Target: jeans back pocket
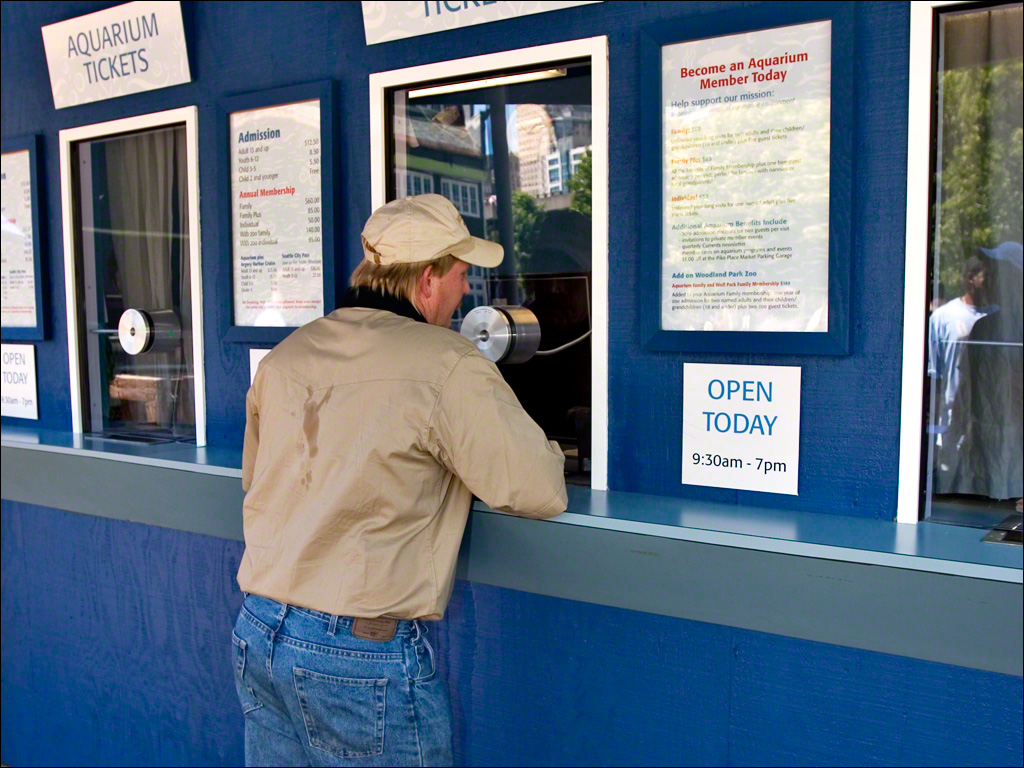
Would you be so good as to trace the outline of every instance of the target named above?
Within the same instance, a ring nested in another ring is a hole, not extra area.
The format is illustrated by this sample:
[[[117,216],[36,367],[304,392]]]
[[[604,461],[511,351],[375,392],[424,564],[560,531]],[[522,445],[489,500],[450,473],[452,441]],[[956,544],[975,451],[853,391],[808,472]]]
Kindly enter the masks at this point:
[[[355,758],[383,755],[385,710],[387,678],[377,679],[347,678],[332,676],[296,667],[293,671],[294,685],[307,732],[309,744],[313,747],[342,758]]]
[[[232,637],[234,656],[234,669],[236,685],[236,689],[244,716],[264,705],[257,699],[252,688],[245,679],[246,657],[247,644],[233,632]]]

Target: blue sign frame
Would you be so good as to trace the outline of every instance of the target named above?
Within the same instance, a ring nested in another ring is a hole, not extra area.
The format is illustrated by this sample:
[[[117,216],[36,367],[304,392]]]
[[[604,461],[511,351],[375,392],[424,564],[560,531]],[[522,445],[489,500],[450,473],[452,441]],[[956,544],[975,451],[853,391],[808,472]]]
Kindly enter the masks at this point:
[[[779,354],[848,355],[851,350],[851,322],[850,265],[852,253],[852,187],[854,171],[854,123],[856,108],[854,72],[855,52],[854,11],[852,4],[837,2],[767,3],[745,8],[741,11],[663,21],[644,28],[640,34],[641,160],[640,211],[641,233],[641,334],[644,347],[651,350],[672,351]],[[670,44],[831,19],[831,142],[830,159],[828,332],[668,331],[661,329],[662,201],[661,48]]]
[[[29,152],[33,238],[33,252],[36,322],[35,327],[0,327],[0,338],[4,341],[33,341],[44,340],[49,337],[49,315],[44,304],[44,298],[47,294],[48,276],[43,268],[44,243],[46,239],[46,233],[41,224],[43,218],[41,210],[43,195],[41,185],[43,176],[39,173],[42,148],[42,138],[38,135],[28,135],[1,140],[0,145],[0,153],[4,154],[27,150]]]
[[[320,129],[321,141],[321,209],[324,309],[326,314],[335,309],[339,288],[336,281],[335,258],[335,222],[338,218],[339,178],[335,165],[340,150],[336,116],[337,84],[332,79],[225,97],[217,103],[217,144],[222,154],[218,179],[218,223],[222,238],[222,262],[227,268],[218,270],[217,291],[219,295],[231,296],[231,302],[219,302],[220,328],[226,328],[223,341],[259,344],[275,344],[289,335],[296,327],[238,326],[234,324],[233,243],[230,153],[230,115],[235,112],[266,108],[303,101],[319,100],[321,115]]]

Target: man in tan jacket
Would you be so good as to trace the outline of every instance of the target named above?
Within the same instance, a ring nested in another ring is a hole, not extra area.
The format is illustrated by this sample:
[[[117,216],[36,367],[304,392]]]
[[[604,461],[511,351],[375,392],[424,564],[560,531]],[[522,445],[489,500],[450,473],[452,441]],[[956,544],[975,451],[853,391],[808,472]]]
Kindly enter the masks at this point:
[[[567,508],[562,453],[525,412],[499,372],[469,341],[449,329],[451,317],[469,288],[465,273],[471,264],[489,268],[502,262],[502,246],[472,237],[452,203],[438,195],[423,195],[390,202],[372,214],[361,235],[365,258],[355,272],[341,308],[293,333],[263,359],[248,395],[243,467],[245,551],[237,578],[246,596],[233,636],[237,688],[246,722],[246,764],[442,765],[451,763],[451,716],[444,684],[438,677],[424,622],[441,619],[452,590],[457,556],[473,494],[493,508],[526,517],[551,518]]]

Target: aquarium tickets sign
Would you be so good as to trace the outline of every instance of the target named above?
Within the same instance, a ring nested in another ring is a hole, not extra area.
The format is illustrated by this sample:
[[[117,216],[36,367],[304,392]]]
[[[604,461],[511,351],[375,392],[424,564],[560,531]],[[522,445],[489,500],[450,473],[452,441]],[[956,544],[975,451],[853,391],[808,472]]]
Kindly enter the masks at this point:
[[[43,27],[42,32],[55,107],[59,109],[191,82],[180,2],[130,2],[112,8]]]

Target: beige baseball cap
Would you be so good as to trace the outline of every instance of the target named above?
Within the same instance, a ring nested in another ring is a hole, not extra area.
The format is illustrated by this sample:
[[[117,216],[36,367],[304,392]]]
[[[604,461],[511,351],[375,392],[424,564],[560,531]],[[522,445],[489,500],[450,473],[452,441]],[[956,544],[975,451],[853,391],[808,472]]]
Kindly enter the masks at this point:
[[[402,198],[388,203],[374,211],[363,228],[361,237],[365,260],[381,265],[427,262],[450,254],[465,262],[482,267],[489,268],[499,265],[503,259],[504,253],[501,245],[471,235],[458,211],[449,200],[439,194],[426,194]]]

